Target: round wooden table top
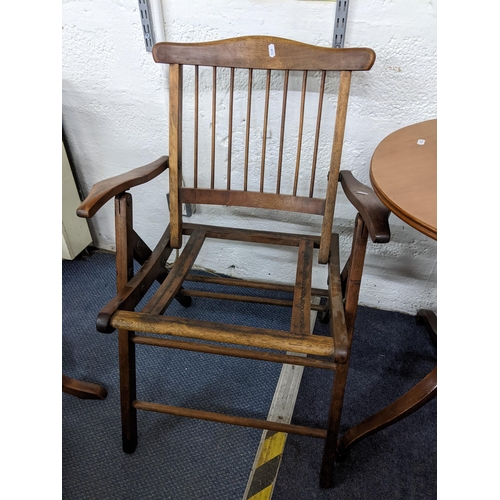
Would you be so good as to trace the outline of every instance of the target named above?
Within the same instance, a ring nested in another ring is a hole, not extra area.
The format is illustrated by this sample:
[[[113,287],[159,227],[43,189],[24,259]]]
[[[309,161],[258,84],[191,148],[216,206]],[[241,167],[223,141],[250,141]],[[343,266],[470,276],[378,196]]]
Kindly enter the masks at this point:
[[[377,147],[372,157],[370,169],[370,177],[373,188],[379,198],[393,213],[413,227],[437,241],[437,119],[417,123],[398,130],[387,136]]]

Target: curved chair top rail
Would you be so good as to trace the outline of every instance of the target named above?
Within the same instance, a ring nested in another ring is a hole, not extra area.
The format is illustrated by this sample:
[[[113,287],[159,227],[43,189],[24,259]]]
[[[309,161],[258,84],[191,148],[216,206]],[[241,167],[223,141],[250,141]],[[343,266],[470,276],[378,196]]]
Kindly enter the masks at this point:
[[[375,52],[368,48],[335,48],[321,47],[282,38],[267,36],[246,36],[222,40],[194,43],[160,42],[153,47],[153,56],[155,61],[159,63],[259,69],[289,70],[364,71],[371,68],[375,60]]]

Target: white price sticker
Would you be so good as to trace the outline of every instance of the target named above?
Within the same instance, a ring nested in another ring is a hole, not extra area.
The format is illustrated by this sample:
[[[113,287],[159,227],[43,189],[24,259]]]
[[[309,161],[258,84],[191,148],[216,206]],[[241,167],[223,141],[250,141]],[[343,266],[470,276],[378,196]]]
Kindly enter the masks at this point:
[[[271,57],[275,57],[275,48],[274,44],[269,44],[268,48],[269,52],[269,56]]]

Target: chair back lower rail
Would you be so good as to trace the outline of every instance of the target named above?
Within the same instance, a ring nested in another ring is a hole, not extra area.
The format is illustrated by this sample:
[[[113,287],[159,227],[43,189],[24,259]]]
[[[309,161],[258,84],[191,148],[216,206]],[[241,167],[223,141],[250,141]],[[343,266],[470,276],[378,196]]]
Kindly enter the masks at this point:
[[[320,215],[324,215],[325,199],[320,199],[277,194],[229,190],[204,189],[186,188],[180,188],[180,198],[183,203],[198,204],[210,204],[226,206],[231,206],[254,207],[287,211],[306,213]]]

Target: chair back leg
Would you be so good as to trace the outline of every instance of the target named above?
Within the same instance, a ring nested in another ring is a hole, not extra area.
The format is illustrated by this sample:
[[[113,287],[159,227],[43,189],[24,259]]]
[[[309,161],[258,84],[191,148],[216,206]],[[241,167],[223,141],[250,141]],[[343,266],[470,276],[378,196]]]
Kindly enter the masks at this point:
[[[121,417],[122,421],[122,440],[123,450],[127,453],[133,453],[137,445],[137,410],[133,407],[133,403],[136,398],[136,376],[135,345],[132,341],[134,332],[118,329],[120,388]],[[128,193],[123,193],[115,197],[116,268],[116,281],[118,293],[124,287],[133,276],[133,240],[132,207],[132,196]]]

